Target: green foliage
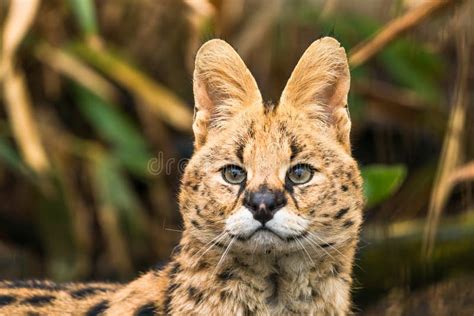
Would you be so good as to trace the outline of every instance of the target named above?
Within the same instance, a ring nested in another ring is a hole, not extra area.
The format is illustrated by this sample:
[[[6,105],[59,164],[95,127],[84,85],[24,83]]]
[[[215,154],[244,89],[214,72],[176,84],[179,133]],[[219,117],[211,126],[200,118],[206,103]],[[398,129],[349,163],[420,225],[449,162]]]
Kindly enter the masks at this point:
[[[14,148],[9,144],[8,140],[4,137],[0,137],[0,161],[4,164],[10,169],[16,172],[23,174],[27,173],[27,169],[20,157]]]
[[[146,141],[140,133],[138,128],[124,113],[120,112],[119,108],[113,106],[86,89],[77,86],[76,93],[80,110],[87,120],[94,128],[100,136],[112,146],[113,154],[129,171],[138,176],[145,177],[148,175],[147,164],[151,156],[148,150]]]
[[[76,98],[81,112],[101,137],[111,146],[110,150],[101,151],[96,155],[93,165],[93,179],[101,204],[111,206],[108,210],[113,210],[119,212],[119,217],[123,223],[126,230],[136,237],[141,235],[143,228],[142,207],[140,201],[131,185],[130,180],[126,174],[126,170],[141,178],[149,176],[147,165],[151,155],[148,150],[146,142],[136,125],[130,120],[128,116],[121,112],[119,107],[110,104],[88,90],[76,85]]]
[[[138,198],[131,187],[129,182],[120,169],[120,166],[114,158],[104,154],[98,157],[93,166],[94,182],[102,204],[111,206],[111,209],[119,211],[122,219],[123,219],[127,228],[133,233],[138,232],[141,228],[140,218],[141,206]]]
[[[72,216],[72,211],[67,204],[63,186],[57,177],[52,177],[49,183],[50,194],[49,195],[39,191],[32,192],[28,198],[37,201],[37,207],[34,213],[36,228],[37,230],[48,259],[48,274],[55,279],[63,281],[70,280],[74,277],[75,272],[74,268],[75,258],[75,242],[73,232]]]
[[[445,217],[441,220],[434,249],[432,262],[428,263],[420,254],[424,237],[425,220],[421,219],[394,223],[387,227],[382,228],[377,224],[367,224],[363,233],[364,247],[361,247],[354,273],[358,281],[365,286],[365,291],[356,291],[356,300],[364,304],[370,304],[389,293],[394,288],[400,289],[406,287],[408,282],[412,289],[446,278],[474,273],[474,242],[474,212],[453,216]]]
[[[420,96],[427,101],[435,104],[439,103],[440,97],[439,78],[443,68],[443,62],[440,56],[427,50],[424,46],[412,40],[406,39],[400,39],[383,50],[377,58],[381,63],[384,69],[393,79],[398,84],[413,90]]]
[[[367,207],[372,207],[386,199],[399,188],[405,178],[407,172],[405,167],[401,165],[392,165],[388,166],[384,165],[369,165],[361,169],[362,176],[364,180],[364,187],[363,187],[367,202]]]
[[[93,0],[70,0],[71,6],[72,6],[72,10],[78,20],[84,34],[88,35],[92,35],[97,33],[97,25],[95,9],[94,5]]]

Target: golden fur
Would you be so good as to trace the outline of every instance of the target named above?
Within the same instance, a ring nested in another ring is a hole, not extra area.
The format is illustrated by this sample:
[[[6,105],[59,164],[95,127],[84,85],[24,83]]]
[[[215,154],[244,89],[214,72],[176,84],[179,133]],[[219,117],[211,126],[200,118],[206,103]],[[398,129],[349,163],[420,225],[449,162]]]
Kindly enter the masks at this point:
[[[264,105],[256,82],[236,52],[222,40],[210,40],[197,53],[194,77],[195,117],[193,127],[195,135],[195,152],[185,171],[179,201],[185,227],[181,241],[169,264],[162,270],[152,270],[131,283],[123,285],[103,284],[85,284],[55,285],[51,283],[29,283],[8,282],[0,283],[0,315],[37,313],[46,315],[156,315],[160,314],[191,315],[341,315],[349,313],[352,262],[357,242],[363,204],[361,180],[357,164],[351,156],[349,139],[350,121],[346,109],[350,78],[345,51],[336,40],[327,37],[314,42],[304,54],[292,74],[278,105]],[[271,220],[262,224],[254,219],[243,201],[248,192],[281,192],[285,205],[273,214]],[[312,165],[314,173],[310,181],[301,185],[290,184],[287,179],[288,169],[298,164]],[[241,167],[246,173],[246,180],[238,186],[223,180],[222,168],[230,164]]]

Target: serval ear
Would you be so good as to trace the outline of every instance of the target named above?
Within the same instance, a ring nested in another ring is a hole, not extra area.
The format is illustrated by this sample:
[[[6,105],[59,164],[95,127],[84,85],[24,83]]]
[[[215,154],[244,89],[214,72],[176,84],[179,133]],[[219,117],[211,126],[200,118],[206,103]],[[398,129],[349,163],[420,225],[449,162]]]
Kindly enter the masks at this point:
[[[205,143],[210,133],[217,131],[222,128],[227,122],[245,107],[257,104],[262,104],[262,98],[254,78],[237,53],[229,44],[222,40],[215,39],[207,42],[200,48],[196,56],[195,65],[193,86],[195,105],[193,128],[195,136],[195,148],[198,149]]]
[[[350,76],[349,67],[345,51],[336,39],[328,37],[324,37],[312,43],[300,59],[290,77],[281,97],[280,102],[281,106],[293,106],[305,112],[310,119],[318,120],[333,130],[338,141],[342,144],[346,151],[350,152],[350,130],[351,124],[347,107],[347,101],[350,84]]]

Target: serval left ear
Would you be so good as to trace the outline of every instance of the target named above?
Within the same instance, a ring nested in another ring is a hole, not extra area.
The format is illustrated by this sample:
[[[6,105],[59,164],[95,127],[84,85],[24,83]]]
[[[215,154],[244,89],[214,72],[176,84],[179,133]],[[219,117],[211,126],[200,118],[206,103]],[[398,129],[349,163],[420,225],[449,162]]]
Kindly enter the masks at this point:
[[[350,76],[349,67],[345,50],[341,47],[339,42],[333,38],[328,37],[324,37],[312,43],[300,59],[289,79],[280,99],[280,106],[293,106],[306,112],[309,118],[319,121],[328,126],[334,132],[337,139],[348,153],[350,151],[350,132],[351,124],[347,107],[347,102],[350,84]]]

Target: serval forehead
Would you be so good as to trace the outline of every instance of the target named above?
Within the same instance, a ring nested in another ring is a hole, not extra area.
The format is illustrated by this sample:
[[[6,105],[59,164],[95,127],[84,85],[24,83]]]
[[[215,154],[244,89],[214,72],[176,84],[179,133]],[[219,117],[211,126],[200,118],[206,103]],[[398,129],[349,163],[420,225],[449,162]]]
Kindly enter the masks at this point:
[[[324,131],[319,129],[317,125],[313,123],[302,113],[277,106],[256,107],[245,111],[235,118],[223,129],[211,136],[203,151],[215,158],[219,157],[223,159],[235,160],[231,157],[237,158],[241,165],[256,162],[266,164],[275,159],[281,164],[283,160],[287,161],[292,160],[300,153],[314,155],[316,151],[322,148],[321,144],[324,143]]]
[[[290,138],[296,135],[305,133],[311,131],[312,122],[302,113],[286,108],[280,108],[280,106],[272,105],[264,105],[263,108],[258,109],[250,109],[244,113],[234,121],[232,132],[240,136],[264,141],[265,140],[276,139],[277,141]]]
[[[286,111],[273,111],[266,115],[250,117],[245,123],[241,122],[239,134],[239,140],[246,140],[243,145],[252,145],[258,149],[262,150],[289,149],[295,149],[294,147],[309,145],[311,144],[316,145],[318,142],[315,136],[320,134],[318,125],[314,124],[300,113],[294,113]]]

